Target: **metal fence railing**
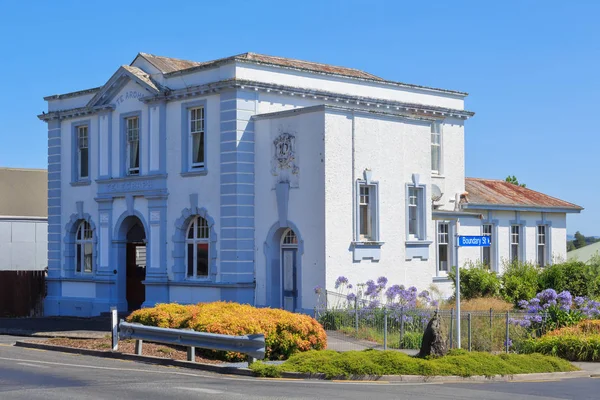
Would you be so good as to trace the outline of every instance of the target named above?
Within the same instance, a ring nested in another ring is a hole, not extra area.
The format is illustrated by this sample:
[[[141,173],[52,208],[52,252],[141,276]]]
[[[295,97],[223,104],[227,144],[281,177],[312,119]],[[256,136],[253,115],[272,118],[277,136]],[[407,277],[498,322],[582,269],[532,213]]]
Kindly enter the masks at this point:
[[[374,307],[370,302],[343,298],[335,293],[327,292],[326,303],[315,310],[315,317],[328,333],[328,349],[343,351],[368,349],[400,349],[419,350],[423,334],[436,309],[431,308],[411,308],[383,306]],[[508,352],[513,348],[513,344],[519,340],[543,333],[543,329],[534,332],[511,321],[523,319],[526,313],[515,311],[495,311],[491,309],[486,311],[469,311],[461,312],[460,321],[461,348],[472,351],[498,352]],[[455,324],[456,316],[454,309],[438,310],[443,322],[441,328],[448,339],[449,348],[457,348],[457,341]]]

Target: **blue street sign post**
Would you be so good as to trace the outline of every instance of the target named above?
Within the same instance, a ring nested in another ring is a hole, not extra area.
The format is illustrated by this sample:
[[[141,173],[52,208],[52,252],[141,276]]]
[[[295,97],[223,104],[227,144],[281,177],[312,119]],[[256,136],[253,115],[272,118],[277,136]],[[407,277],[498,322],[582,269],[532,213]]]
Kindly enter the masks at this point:
[[[458,253],[458,247],[490,247],[491,241],[489,236],[466,236],[456,235],[457,240],[456,245]],[[457,348],[460,349],[461,347],[461,337],[460,318],[461,314],[460,309],[460,269],[457,265],[456,272],[456,328]]]

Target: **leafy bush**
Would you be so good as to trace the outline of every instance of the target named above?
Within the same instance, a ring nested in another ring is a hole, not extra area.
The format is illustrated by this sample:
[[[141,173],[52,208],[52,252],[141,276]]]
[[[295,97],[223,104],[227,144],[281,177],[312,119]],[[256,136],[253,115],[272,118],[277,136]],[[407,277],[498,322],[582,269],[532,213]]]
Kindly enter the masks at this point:
[[[279,309],[259,308],[231,302],[216,302],[212,303],[200,303],[196,305],[159,304],[152,308],[147,308],[135,311],[126,320],[152,326],[182,329],[192,329],[196,331],[230,335],[241,335],[263,333],[265,337],[266,347],[266,358],[271,359],[285,359],[298,352],[314,349],[319,350],[326,348],[327,340],[325,331],[317,321],[306,315],[296,314]],[[219,358],[224,358],[228,360],[243,360],[244,356],[239,353],[212,352]]]
[[[538,284],[540,269],[533,264],[527,263],[513,262],[513,263],[506,265],[503,275],[501,277],[502,288],[501,293],[504,299],[516,305],[521,300],[527,300],[533,298],[538,291]]]
[[[452,350],[446,357],[427,359],[421,359],[396,351],[351,351],[342,353],[327,350],[325,351],[312,351],[295,355],[281,365],[267,367],[259,362],[253,364],[250,368],[257,374],[264,376],[279,376],[281,372],[324,373],[328,379],[340,377],[364,376],[399,375],[454,375],[465,376],[482,375],[486,376],[519,374],[524,373],[559,372],[578,370],[574,366],[563,360],[538,354],[528,355],[504,354],[498,355],[460,350]]]
[[[500,279],[495,272],[487,270],[480,265],[473,265],[469,268],[460,268],[460,287],[461,297],[466,300],[481,297],[497,297],[500,293],[501,283]],[[454,267],[448,274],[454,283],[454,287],[456,287],[456,270]]]
[[[568,291],[574,296],[593,296],[597,295],[599,290],[597,281],[598,277],[593,267],[578,261],[572,261],[559,264],[555,264],[545,267],[539,277],[539,283],[540,289],[546,289],[551,288],[559,292]]]

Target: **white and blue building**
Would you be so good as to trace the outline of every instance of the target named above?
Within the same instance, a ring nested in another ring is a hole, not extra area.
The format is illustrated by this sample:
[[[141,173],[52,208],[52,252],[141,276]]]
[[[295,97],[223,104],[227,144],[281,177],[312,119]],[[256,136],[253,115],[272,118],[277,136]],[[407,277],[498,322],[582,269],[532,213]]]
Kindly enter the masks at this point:
[[[580,208],[531,205],[522,209],[478,203],[468,209],[464,170],[464,123],[474,114],[463,107],[466,93],[388,81],[360,70],[248,53],[214,61],[199,63],[139,53],[130,65],[121,65],[102,87],[47,97],[48,110],[38,117],[48,124],[48,291],[44,310],[48,315],[96,316],[114,305],[124,311],[163,302],[189,303],[226,300],[309,313],[317,303],[314,287],[333,288],[336,277],[346,275],[353,283],[384,275],[392,281],[424,288],[434,283],[447,292],[451,286],[446,276],[448,266],[484,256],[479,249],[453,252],[451,242],[454,232],[480,234],[487,219],[497,234],[516,217],[516,225],[524,227],[525,213],[535,213],[527,221],[542,221],[553,230],[554,248],[546,250],[548,255],[567,253],[559,239],[566,229],[565,214]],[[497,245],[492,251],[498,266],[505,250]],[[522,250],[522,259],[533,253]]]

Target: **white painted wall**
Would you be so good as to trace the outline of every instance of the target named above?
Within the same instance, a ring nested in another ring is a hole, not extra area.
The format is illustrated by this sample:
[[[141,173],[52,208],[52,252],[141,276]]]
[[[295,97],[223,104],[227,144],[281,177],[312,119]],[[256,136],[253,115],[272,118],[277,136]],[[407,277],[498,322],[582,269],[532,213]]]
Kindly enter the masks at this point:
[[[173,244],[171,240],[175,232],[175,221],[180,218],[183,210],[190,207],[190,194],[198,193],[198,206],[206,209],[215,222],[215,229],[218,235],[220,234],[220,102],[219,94],[195,99],[193,100],[207,100],[207,106],[205,111],[206,125],[207,167],[208,173],[204,176],[181,176],[181,151],[182,145],[181,138],[181,106],[185,101],[168,102],[166,111],[167,125],[167,183],[169,192],[167,214],[167,270],[171,277],[173,264],[172,258]],[[216,271],[220,272],[218,266]],[[220,275],[216,278],[220,280]]]
[[[295,134],[298,157],[297,161],[299,169],[299,188],[290,188],[288,220],[296,225],[304,242],[304,253],[301,257],[301,295],[302,303],[297,306],[304,309],[312,309],[315,305],[314,287],[318,285],[324,286],[325,272],[325,213],[324,150],[323,146],[325,113],[321,110],[292,116],[284,116],[258,120],[255,125],[256,131],[256,181],[255,202],[256,278],[257,283],[256,300],[257,304],[266,304],[266,284],[267,262],[263,250],[269,228],[278,221],[277,202],[274,188],[277,180],[271,173],[271,162],[273,151],[273,140],[283,131]]]
[[[464,106],[464,96],[416,88],[404,87],[387,83],[380,83],[346,77],[341,77],[282,68],[237,62],[235,76],[239,79],[290,86],[294,87],[333,92],[349,95],[428,105],[437,106],[462,110]]]
[[[13,270],[17,271],[34,270],[44,270],[47,266],[47,220],[32,220],[4,219],[0,218],[0,270]]]
[[[548,263],[556,263],[566,260],[566,214],[562,213],[545,213],[546,220],[550,225],[547,229],[547,246],[549,246],[548,253]],[[491,240],[495,239],[494,248],[497,252],[498,268],[499,272],[502,273],[506,264],[510,259],[510,243],[511,221],[517,220],[515,211],[489,211],[489,219],[498,221],[497,236]],[[524,257],[520,260],[536,264],[537,262],[537,230],[538,222],[542,221],[542,212],[520,212],[520,219],[523,223],[521,234],[523,248],[521,253]],[[475,254],[471,252],[461,257],[461,265],[464,266],[467,262],[472,261],[481,260],[481,253]],[[488,215],[488,211],[484,210],[473,210],[469,209],[469,211],[482,213],[487,219]]]

